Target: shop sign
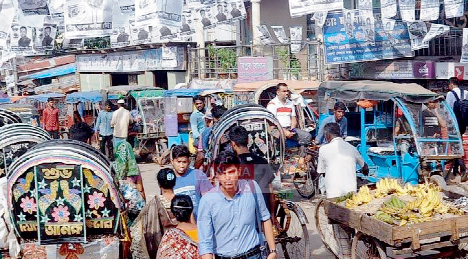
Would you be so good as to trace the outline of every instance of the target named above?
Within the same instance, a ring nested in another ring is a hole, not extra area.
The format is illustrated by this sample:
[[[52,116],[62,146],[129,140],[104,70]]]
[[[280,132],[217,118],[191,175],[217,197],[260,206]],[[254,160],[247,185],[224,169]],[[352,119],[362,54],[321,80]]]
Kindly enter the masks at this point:
[[[464,64],[451,62],[437,62],[435,65],[436,75],[436,79],[448,79],[452,77],[456,77],[460,80],[468,80],[468,64]]]
[[[233,89],[235,84],[239,81],[235,79],[214,80],[205,80],[195,79],[190,82],[190,87],[188,88],[195,89]]]
[[[408,60],[406,61],[382,61],[363,63],[356,63],[351,65],[350,78],[355,79],[383,79],[387,80],[392,79],[435,79],[435,66],[434,62],[426,61],[414,61]]]
[[[273,64],[272,57],[238,57],[238,83],[243,83],[259,81],[267,81],[273,79]]]

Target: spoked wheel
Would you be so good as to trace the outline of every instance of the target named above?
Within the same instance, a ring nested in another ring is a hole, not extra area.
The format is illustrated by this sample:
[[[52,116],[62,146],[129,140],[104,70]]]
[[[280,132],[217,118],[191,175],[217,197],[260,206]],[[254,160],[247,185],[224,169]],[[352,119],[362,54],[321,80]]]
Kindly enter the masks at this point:
[[[296,189],[300,195],[304,198],[309,199],[313,197],[315,195],[317,188],[318,177],[314,178],[316,174],[317,166],[317,157],[313,156],[311,161],[308,162],[308,168],[306,173],[305,176],[299,178],[295,178],[293,182]]]
[[[283,255],[287,259],[305,259],[310,258],[309,236],[306,224],[300,217],[304,214],[298,205],[292,202],[285,202],[280,204],[280,207],[277,212],[276,218],[281,228],[276,239],[279,255]]]
[[[320,236],[325,247],[338,258],[343,258],[343,252],[339,243],[335,236],[335,232],[333,224],[330,223],[328,216],[325,211],[324,204],[324,199],[321,199],[317,204],[315,212],[315,218],[316,228]]]
[[[379,241],[360,232],[358,232],[353,239],[352,246],[352,259],[383,259],[387,258],[385,248]]]

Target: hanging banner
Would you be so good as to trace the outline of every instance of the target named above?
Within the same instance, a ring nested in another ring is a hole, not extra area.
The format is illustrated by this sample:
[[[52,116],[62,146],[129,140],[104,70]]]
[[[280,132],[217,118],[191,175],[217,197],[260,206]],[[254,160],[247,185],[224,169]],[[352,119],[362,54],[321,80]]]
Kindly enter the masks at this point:
[[[446,18],[454,18],[463,16],[464,12],[464,4],[465,6],[464,0],[444,0],[444,2],[445,14]]]
[[[226,2],[230,3],[227,8],[228,12],[228,19],[229,17],[232,21],[237,20],[245,19],[246,17],[246,11],[245,7],[244,2],[243,0],[231,0]]]
[[[353,33],[354,31],[354,26],[355,12],[357,11],[353,10],[348,10],[344,9],[343,11],[344,19],[344,25],[346,33],[349,39],[355,38],[354,37]]]
[[[15,15],[15,9],[12,0],[4,0],[0,7],[0,50],[6,49],[7,45],[7,41],[12,25]]]
[[[57,23],[65,21],[64,20],[64,5],[65,1],[61,0],[49,0],[48,7],[49,7],[50,15],[53,21]]]
[[[324,26],[325,22],[327,17],[328,11],[322,11],[320,12],[315,12],[312,18],[313,19],[316,21],[316,25],[321,28]]]
[[[205,28],[206,29],[214,27],[216,23],[216,19],[217,18],[213,17],[212,12],[210,7],[204,7],[202,8],[196,9],[197,17],[196,21],[197,20],[202,23],[204,29]]]
[[[426,48],[430,47],[429,46],[429,42],[423,40],[425,36],[427,33],[427,27],[424,21],[419,21],[417,22],[409,22],[408,25],[408,30],[411,41],[411,46],[412,50],[416,50]]]
[[[143,25],[162,26],[175,27],[177,28],[181,26],[181,17],[183,9],[184,4],[184,0],[135,0],[135,15],[136,21],[139,26]]]
[[[461,56],[460,63],[468,63],[468,28],[463,28],[463,33],[462,48],[462,52]]]
[[[307,14],[311,14],[316,12],[336,10],[343,9],[344,7],[343,0],[289,0],[289,4],[290,14],[293,18],[302,16]]]
[[[328,64],[350,63],[386,59],[394,59],[404,57],[411,57],[414,55],[411,49],[411,45],[406,24],[400,21],[396,21],[392,31],[387,32],[380,26],[375,26],[375,42],[372,44],[367,41],[362,26],[355,26],[354,34],[354,38],[348,38],[344,28],[344,21],[342,13],[329,13],[323,30],[324,38],[325,62]],[[378,24],[379,20],[374,23]],[[355,15],[358,14],[356,10]]]
[[[420,20],[425,21],[437,20],[439,17],[439,4],[440,6],[439,0],[421,0]]]
[[[182,26],[180,27],[180,31],[181,35],[186,36],[190,36],[194,34],[195,32],[195,27],[193,14],[191,9],[186,9],[183,11],[182,20]]]
[[[176,46],[171,46],[173,47],[163,47],[162,50],[162,67],[173,68],[177,67],[177,52],[178,50]]]
[[[362,25],[361,26],[364,33],[365,37],[368,42],[373,43],[375,40],[375,29],[374,18],[372,10],[359,10],[359,13]]]
[[[32,38],[33,32],[33,28],[28,26],[22,26],[18,24],[12,24],[10,36],[11,40],[11,50],[16,53],[19,54],[32,54],[32,49],[33,43]]]
[[[399,0],[400,11],[401,19],[404,21],[412,22],[415,21],[415,0]]]
[[[65,32],[66,38],[75,38],[98,37],[110,35],[112,34],[113,24],[113,5],[114,1],[92,1],[70,0],[65,2]]]
[[[18,4],[24,15],[49,15],[49,9],[47,4],[47,0],[27,1],[29,0],[18,0]]]
[[[135,0],[118,0],[118,3],[122,14],[134,14],[135,12]]]
[[[63,48],[66,49],[79,49],[84,47],[84,39],[69,39],[65,38],[63,41]]]
[[[396,0],[381,0],[381,12],[382,18],[392,18],[396,16],[397,14],[397,5]]]
[[[302,26],[291,26],[290,29],[291,48],[291,53],[299,53],[302,48]]]
[[[395,25],[395,20],[393,19],[382,19],[382,21],[383,29],[388,32],[393,30]]]
[[[110,37],[111,47],[114,48],[129,46],[131,42],[130,37],[129,31],[130,31],[129,27],[125,26],[121,26],[123,27],[115,28],[111,36]]]
[[[273,44],[275,43],[272,38],[267,26],[265,25],[260,25],[262,26],[257,26],[257,28],[260,34],[260,39],[262,44],[265,45]]]
[[[428,42],[434,38],[440,35],[442,35],[448,32],[449,32],[450,28],[449,26],[440,24],[431,24],[430,30],[429,31],[425,36],[423,40],[424,42]]]
[[[43,52],[47,50],[52,50],[54,46],[56,33],[57,29],[56,24],[50,24],[44,23],[43,27],[36,27],[35,39],[34,44],[34,50],[37,52]]]
[[[272,29],[275,35],[279,42],[283,44],[287,44],[289,40],[288,41],[288,37],[287,37],[283,26],[271,26]]]

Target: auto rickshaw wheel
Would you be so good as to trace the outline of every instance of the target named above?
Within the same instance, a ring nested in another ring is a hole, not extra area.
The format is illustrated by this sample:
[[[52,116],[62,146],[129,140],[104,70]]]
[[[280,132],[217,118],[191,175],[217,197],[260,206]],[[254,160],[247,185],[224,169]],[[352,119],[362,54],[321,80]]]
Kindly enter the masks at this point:
[[[429,180],[429,182],[437,185],[438,186],[443,189],[446,189],[447,185],[446,181],[445,180],[442,176],[438,175],[432,175]]]
[[[361,232],[358,232],[353,239],[351,248],[352,252],[351,257],[353,259],[383,259],[388,258],[385,251],[385,247],[379,241],[372,237],[366,235]]]

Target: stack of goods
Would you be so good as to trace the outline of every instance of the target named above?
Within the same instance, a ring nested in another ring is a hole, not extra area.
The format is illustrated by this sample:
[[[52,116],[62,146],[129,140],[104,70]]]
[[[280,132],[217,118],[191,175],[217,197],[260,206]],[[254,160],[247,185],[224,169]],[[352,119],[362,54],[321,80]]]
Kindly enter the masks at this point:
[[[451,203],[443,200],[440,188],[430,184],[426,184],[412,185],[408,184],[402,187],[396,179],[390,179],[386,178],[379,181],[376,185],[376,189],[371,191],[367,186],[361,187],[358,193],[346,195],[337,199],[337,202],[344,202],[345,206],[355,210],[361,207],[361,210],[374,217],[389,224],[402,226],[408,224],[412,224],[429,221],[435,218],[443,218],[452,215],[463,215],[464,211],[458,208]]]

